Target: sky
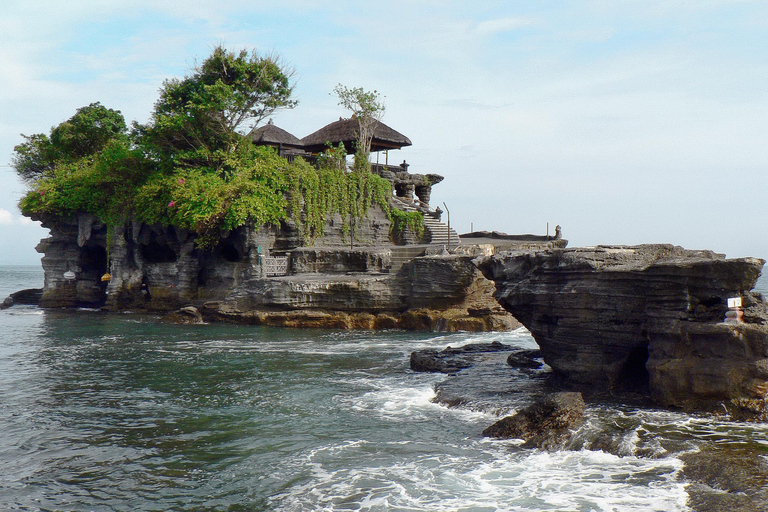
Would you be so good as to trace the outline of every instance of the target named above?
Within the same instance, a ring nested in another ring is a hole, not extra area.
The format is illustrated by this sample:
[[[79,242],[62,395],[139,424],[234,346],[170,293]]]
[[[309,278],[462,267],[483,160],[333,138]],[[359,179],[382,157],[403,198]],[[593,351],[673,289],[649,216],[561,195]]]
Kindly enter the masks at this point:
[[[447,0],[367,1],[89,0],[3,0],[0,6],[0,264],[39,264],[35,245],[49,232],[21,215],[16,205],[26,190],[10,165],[14,146],[23,141],[20,134],[47,133],[79,108],[97,101],[122,112],[127,121],[147,122],[163,80],[186,75],[218,45],[279,55],[285,65],[295,70],[297,108],[274,114],[273,122],[300,138],[347,114],[331,92],[336,84],[379,91],[387,104],[383,122],[409,137],[414,145],[389,154],[389,164],[408,161],[411,172],[442,174],[446,179],[432,189],[431,205],[449,209],[451,225],[460,233],[476,230],[545,234],[559,224],[570,245],[670,243],[692,249],[709,249],[735,257],[768,255],[768,3],[760,1],[677,0],[473,2]]]

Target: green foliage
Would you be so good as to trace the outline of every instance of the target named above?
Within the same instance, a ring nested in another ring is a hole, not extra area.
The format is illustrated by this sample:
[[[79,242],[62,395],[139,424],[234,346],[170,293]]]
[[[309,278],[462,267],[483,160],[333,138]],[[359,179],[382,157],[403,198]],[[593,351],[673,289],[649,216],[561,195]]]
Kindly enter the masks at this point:
[[[291,83],[292,71],[282,66],[275,56],[261,56],[254,52],[241,51],[236,54],[218,46],[206,60],[184,79],[165,80],[150,123],[146,125],[135,125],[137,137],[146,154],[158,161],[172,162],[172,166],[208,167],[220,172],[230,172],[227,166],[228,154],[245,141],[238,131],[248,124],[247,132],[279,108],[292,108],[297,102],[289,98],[294,87]]]
[[[81,108],[70,118],[52,129],[49,136],[42,134],[36,134],[29,136],[22,135],[27,141],[16,146],[12,158],[13,165],[22,179],[28,182],[38,179],[55,168],[58,163],[72,163],[82,158],[96,154],[105,148],[109,142],[114,140],[127,142],[127,129],[125,121],[120,111],[109,109],[97,102]]]
[[[363,173],[345,171],[343,163],[343,147],[328,150],[320,159],[321,165],[317,170],[299,158],[290,168],[288,172],[290,202],[289,207],[294,222],[300,227],[302,236],[309,242],[324,235],[326,219],[333,214],[339,214],[342,218],[342,231],[345,236],[355,236],[350,231],[350,224],[354,225],[356,231],[359,221],[365,218],[371,205],[377,204],[389,212],[388,200],[392,193],[390,182],[367,171]]]
[[[393,208],[389,212],[389,216],[391,223],[391,236],[394,238],[400,238],[403,234],[407,227],[419,240],[424,236],[424,224],[423,213],[416,211],[412,212],[408,212]]]
[[[137,219],[150,224],[158,223],[191,229],[198,234],[197,244],[202,247],[213,246],[230,231],[251,220],[258,225],[276,223],[285,218],[287,203],[285,193],[288,189],[286,173],[289,164],[270,149],[262,147],[242,146],[228,163],[236,170],[226,177],[196,169],[179,168],[169,174],[156,174],[138,190],[135,200],[135,215]]]
[[[62,156],[72,160],[95,154],[103,149],[112,140],[125,140],[127,128],[124,118],[120,111],[109,109],[97,102],[81,108],[77,110],[75,115],[52,130],[50,138],[52,144]]]
[[[30,191],[20,202],[21,211],[26,215],[43,213],[65,216],[80,211],[93,213],[105,222],[112,225],[124,218],[131,205],[136,183],[141,180],[140,161],[124,141],[111,140],[98,155],[85,157],[71,162],[57,164],[56,172],[38,179],[34,190]]]
[[[166,81],[149,125],[137,125],[129,137],[122,115],[97,103],[79,109],[74,116],[51,130],[50,136],[39,134],[25,137],[26,141],[15,148],[14,166],[32,187],[19,204],[25,215],[67,216],[79,212],[92,213],[108,225],[108,241],[114,236],[114,227],[131,219],[151,224],[172,225],[195,232],[197,245],[210,248],[231,231],[252,221],[256,225],[275,224],[292,217],[308,243],[323,235],[328,217],[335,214],[342,215],[344,236],[352,236],[372,204],[378,204],[389,214],[390,182],[370,173],[367,159],[348,172],[343,144],[320,155],[318,169],[299,159],[290,164],[268,147],[256,147],[238,131],[245,124],[257,122],[278,108],[292,107],[290,75],[273,57],[260,57],[255,53],[231,53],[219,47],[188,78]]]
[[[39,178],[45,173],[52,170],[55,166],[57,156],[49,137],[44,134],[34,134],[29,136],[22,134],[22,136],[26,141],[14,147],[14,152],[11,158],[11,164],[16,170],[19,176],[26,182],[32,182]]]

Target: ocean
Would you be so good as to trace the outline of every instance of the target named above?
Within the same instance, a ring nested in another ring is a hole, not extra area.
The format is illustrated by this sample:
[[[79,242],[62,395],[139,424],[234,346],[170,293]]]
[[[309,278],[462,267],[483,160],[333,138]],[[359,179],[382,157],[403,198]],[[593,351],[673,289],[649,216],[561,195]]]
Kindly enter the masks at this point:
[[[569,449],[553,452],[521,448],[517,442],[483,439],[481,430],[524,402],[451,408],[434,403],[435,387],[451,377],[409,371],[409,354],[414,350],[497,340],[516,347],[535,348],[535,343],[525,328],[507,333],[436,333],[305,330],[214,324],[195,326],[164,325],[151,315],[102,313],[94,311],[44,311],[32,306],[17,306],[0,312],[0,510],[45,511],[356,511],[690,511],[689,483],[682,473],[684,455],[714,447],[763,461],[768,453],[768,425],[727,422],[710,417],[616,403],[588,403],[586,423]],[[0,267],[0,299],[13,291],[43,285],[40,267]],[[524,387],[531,375],[509,368],[499,387]],[[702,489],[705,502],[717,503],[719,489]]]

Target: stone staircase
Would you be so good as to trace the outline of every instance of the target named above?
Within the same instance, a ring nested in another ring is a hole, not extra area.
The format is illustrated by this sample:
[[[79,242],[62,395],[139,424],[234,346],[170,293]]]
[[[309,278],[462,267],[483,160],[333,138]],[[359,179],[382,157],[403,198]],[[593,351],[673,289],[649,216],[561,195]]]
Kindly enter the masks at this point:
[[[461,243],[460,239],[455,230],[451,228],[449,237],[449,229],[447,225],[428,215],[424,215],[424,225],[430,239],[430,245],[442,245],[454,247]],[[411,212],[419,210],[417,208],[407,203],[393,197],[395,206],[399,209]]]
[[[444,245],[454,247],[460,244],[459,236],[453,228],[449,229],[447,225],[428,215],[424,215],[424,224],[426,229],[431,235],[430,245]]]

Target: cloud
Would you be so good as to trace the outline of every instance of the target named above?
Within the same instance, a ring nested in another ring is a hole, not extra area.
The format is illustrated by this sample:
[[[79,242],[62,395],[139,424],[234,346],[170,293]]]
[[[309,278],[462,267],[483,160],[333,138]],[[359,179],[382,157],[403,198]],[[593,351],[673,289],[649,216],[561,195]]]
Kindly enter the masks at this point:
[[[506,17],[482,21],[478,23],[475,29],[476,33],[487,36],[513,31],[522,27],[526,27],[533,24],[533,20],[525,17]]]
[[[5,226],[16,226],[14,225],[28,226],[32,225],[39,226],[42,224],[38,221],[35,221],[29,218],[22,216],[17,217],[10,211],[4,208],[0,208],[0,225]]]

